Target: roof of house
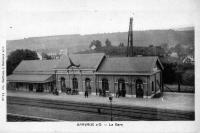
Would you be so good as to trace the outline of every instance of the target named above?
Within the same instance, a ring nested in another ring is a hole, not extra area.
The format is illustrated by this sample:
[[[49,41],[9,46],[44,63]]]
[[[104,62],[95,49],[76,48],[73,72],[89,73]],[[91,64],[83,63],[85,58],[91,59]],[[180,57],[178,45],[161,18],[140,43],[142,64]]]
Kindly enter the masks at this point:
[[[160,68],[163,69],[163,67],[158,57],[151,56],[145,57],[146,56],[142,57],[116,57],[106,58],[99,67],[97,71],[101,73],[113,73],[111,72],[118,73],[149,73],[153,72],[153,69],[156,65],[158,63]]]
[[[96,70],[102,60],[105,55],[104,53],[94,53],[90,54],[73,54],[69,55],[70,58],[75,65],[80,65],[79,69],[94,69]],[[67,55],[63,55],[61,58],[61,59],[56,68],[57,69],[66,69],[69,65],[70,67],[70,61]]]
[[[55,68],[59,61],[60,60],[23,60],[16,68],[13,73],[15,74],[16,73],[40,73],[38,74],[44,73],[53,72],[53,68]]]

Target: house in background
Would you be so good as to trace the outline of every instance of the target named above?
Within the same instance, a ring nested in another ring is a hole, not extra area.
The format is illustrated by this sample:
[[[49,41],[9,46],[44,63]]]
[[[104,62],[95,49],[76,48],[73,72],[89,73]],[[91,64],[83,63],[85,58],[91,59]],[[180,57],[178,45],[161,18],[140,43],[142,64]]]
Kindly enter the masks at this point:
[[[178,56],[177,52],[172,52],[170,55],[170,57],[178,58]]]
[[[183,60],[183,63],[187,63],[194,64],[194,56],[190,55],[186,56]]]
[[[106,96],[110,94],[117,96],[128,97],[132,97],[151,98],[157,93],[161,92],[163,87],[163,83],[162,74],[163,67],[158,57],[107,57],[102,53],[94,53],[92,54],[80,54],[64,55],[58,60],[41,60],[22,61],[19,65],[14,71],[13,74],[7,77],[8,87],[20,90],[28,91],[47,92],[52,92],[56,87],[60,93],[61,93],[80,94],[85,92],[87,89],[91,95],[101,95]]]

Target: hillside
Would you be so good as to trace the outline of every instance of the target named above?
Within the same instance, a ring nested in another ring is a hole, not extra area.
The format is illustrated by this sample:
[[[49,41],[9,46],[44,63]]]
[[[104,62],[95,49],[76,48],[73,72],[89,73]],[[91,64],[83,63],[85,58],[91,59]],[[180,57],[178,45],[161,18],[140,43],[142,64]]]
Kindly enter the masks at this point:
[[[32,37],[19,40],[8,40],[7,43],[7,52],[13,51],[13,50],[21,48],[25,49],[25,48],[33,50],[41,51],[42,50],[48,52],[53,52],[57,51],[61,49],[65,49],[68,47],[70,51],[75,52],[82,50],[87,49],[89,45],[92,40],[100,40],[104,45],[104,43],[107,37],[112,43],[112,45],[119,45],[120,42],[123,42],[126,46],[127,42],[127,32],[118,32],[116,33],[105,33],[99,34],[81,35],[77,34],[73,35],[58,35],[54,36],[36,37]],[[190,30],[152,30],[138,31],[134,31],[133,35],[134,37],[134,45],[137,46],[148,46],[152,44],[155,45],[159,45],[163,43],[167,43],[170,47],[175,45],[179,43],[181,44],[188,45],[193,45],[194,43],[194,29],[190,27]]]

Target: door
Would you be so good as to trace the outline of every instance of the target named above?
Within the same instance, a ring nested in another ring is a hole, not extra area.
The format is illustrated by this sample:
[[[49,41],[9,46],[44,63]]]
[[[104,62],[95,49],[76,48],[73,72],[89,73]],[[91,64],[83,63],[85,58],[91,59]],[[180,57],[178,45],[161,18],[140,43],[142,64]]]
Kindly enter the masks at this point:
[[[61,86],[61,90],[62,92],[66,92],[66,89],[65,78],[63,77],[62,76],[60,82]]]
[[[91,87],[90,82],[91,82],[89,78],[86,78],[85,81],[85,88],[88,92],[89,93],[91,94]]]
[[[29,84],[29,91],[33,91],[33,84]]]
[[[103,96],[106,96],[106,92],[110,91],[109,90],[109,84],[107,79],[102,79],[102,90]]]
[[[37,88],[36,92],[43,92],[44,88],[43,90],[43,84],[38,84],[38,88]]]
[[[143,81],[141,79],[137,79],[136,82],[136,97],[139,98],[143,98],[144,93],[143,88]]]
[[[118,82],[118,90],[119,96],[125,97],[126,95],[125,81],[124,79],[119,79]]]
[[[72,94],[78,94],[78,82],[77,78],[74,77],[72,80],[73,89],[72,90]]]

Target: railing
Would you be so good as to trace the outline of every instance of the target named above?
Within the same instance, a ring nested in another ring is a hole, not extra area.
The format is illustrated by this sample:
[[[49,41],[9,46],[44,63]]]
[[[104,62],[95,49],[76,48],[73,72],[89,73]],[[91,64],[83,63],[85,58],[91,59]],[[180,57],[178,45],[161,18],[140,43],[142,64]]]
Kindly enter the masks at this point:
[[[165,85],[163,86],[172,92],[176,92],[170,89],[170,88]]]

